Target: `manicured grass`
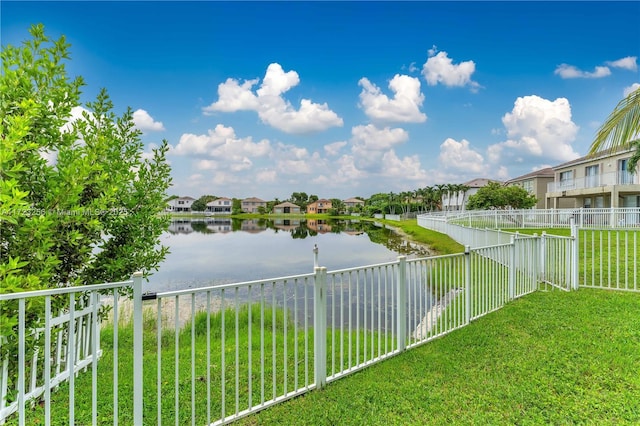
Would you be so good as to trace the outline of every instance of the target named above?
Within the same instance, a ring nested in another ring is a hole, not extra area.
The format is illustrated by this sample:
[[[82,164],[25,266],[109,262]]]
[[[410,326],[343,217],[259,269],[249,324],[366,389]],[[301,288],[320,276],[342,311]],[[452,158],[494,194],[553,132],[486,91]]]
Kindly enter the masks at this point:
[[[581,289],[575,292],[537,292],[518,300],[454,333],[330,384],[321,391],[315,391],[242,420],[240,424],[354,425],[425,424],[433,425],[466,424],[491,425],[566,424],[631,425],[640,423],[640,322],[640,294]]]

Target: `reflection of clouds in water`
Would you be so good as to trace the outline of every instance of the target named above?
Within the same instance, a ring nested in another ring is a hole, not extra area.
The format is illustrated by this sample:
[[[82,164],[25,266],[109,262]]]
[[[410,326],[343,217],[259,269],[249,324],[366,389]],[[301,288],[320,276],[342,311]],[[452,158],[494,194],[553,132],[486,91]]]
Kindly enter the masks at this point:
[[[145,284],[144,291],[164,291],[185,288],[193,288],[207,285],[236,282],[307,273],[313,271],[314,259],[313,248],[316,243],[319,249],[319,264],[331,270],[394,261],[399,254],[422,255],[419,246],[405,243],[399,236],[394,236],[389,230],[373,227],[376,237],[373,243],[370,235],[361,233],[357,235],[349,232],[319,234],[302,238],[293,238],[293,234],[287,231],[268,229],[258,233],[244,232],[234,232],[205,234],[197,232],[186,234],[164,234],[162,242],[170,247],[170,253],[161,265],[159,270],[150,277],[150,282]]]

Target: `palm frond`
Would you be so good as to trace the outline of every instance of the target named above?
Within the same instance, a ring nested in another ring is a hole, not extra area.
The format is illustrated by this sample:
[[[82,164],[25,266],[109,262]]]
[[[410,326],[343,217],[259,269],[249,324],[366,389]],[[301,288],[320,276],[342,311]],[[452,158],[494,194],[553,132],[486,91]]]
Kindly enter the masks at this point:
[[[640,89],[637,89],[621,100],[597,132],[590,149],[590,154],[607,150],[628,147],[637,142],[640,135]]]

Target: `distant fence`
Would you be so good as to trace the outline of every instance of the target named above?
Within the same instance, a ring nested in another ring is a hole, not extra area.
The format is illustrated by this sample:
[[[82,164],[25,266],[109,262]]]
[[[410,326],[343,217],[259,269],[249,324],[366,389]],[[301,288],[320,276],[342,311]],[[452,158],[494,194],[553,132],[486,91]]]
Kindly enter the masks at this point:
[[[417,221],[420,226],[446,234],[458,242],[474,247],[504,243],[513,237],[517,239],[540,238],[540,280],[566,289],[582,287],[636,291],[640,291],[639,265],[640,245],[640,208],[608,208],[603,209],[521,210],[502,210],[455,212],[419,215]],[[543,230],[540,235],[527,235],[503,231],[499,228],[571,228],[569,237],[546,234]]]
[[[434,214],[419,215],[417,220],[442,220],[446,222],[477,228],[507,229],[518,228],[569,228],[572,219],[579,228],[640,228],[640,207],[632,208],[588,208],[566,209],[544,209],[476,210],[441,212]]]

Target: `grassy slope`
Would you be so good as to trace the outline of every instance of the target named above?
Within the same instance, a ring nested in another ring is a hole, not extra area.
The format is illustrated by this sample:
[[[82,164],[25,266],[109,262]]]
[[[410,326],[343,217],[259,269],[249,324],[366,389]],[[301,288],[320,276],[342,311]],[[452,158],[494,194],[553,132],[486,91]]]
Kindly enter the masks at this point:
[[[313,392],[243,420],[242,424],[338,424],[342,425],[407,424],[640,424],[640,410],[640,295],[583,289],[577,292],[539,292],[516,301],[454,333],[329,385],[324,390]]]

